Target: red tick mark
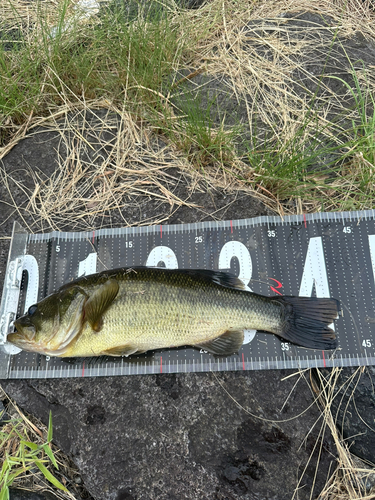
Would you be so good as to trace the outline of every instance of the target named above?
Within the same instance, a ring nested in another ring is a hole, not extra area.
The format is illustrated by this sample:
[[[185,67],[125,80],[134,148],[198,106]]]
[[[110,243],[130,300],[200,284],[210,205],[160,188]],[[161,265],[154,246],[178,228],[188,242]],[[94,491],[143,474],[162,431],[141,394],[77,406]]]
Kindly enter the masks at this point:
[[[305,228],[307,228],[307,226],[306,215],[304,214],[303,213],[304,223]]]
[[[82,377],[84,377],[85,367],[85,361],[83,361],[82,372]]]
[[[92,238],[92,244],[94,244],[95,238],[95,231],[93,231]]]
[[[276,293],[280,295],[282,295],[283,294],[276,289],[282,288],[282,283],[281,283],[277,280],[273,278],[269,278],[269,279],[275,281],[277,285],[276,288],[272,286],[270,286],[271,290]]]
[[[231,233],[233,233],[233,227],[232,220],[230,220]]]
[[[160,373],[162,373],[162,357],[161,355],[160,362]]]
[[[162,225],[160,225],[160,236],[162,239]]]
[[[324,351],[322,351],[323,358],[323,362],[325,368],[326,367],[326,363]]]
[[[244,357],[244,353],[242,353],[242,362],[243,370],[245,370],[245,364]]]

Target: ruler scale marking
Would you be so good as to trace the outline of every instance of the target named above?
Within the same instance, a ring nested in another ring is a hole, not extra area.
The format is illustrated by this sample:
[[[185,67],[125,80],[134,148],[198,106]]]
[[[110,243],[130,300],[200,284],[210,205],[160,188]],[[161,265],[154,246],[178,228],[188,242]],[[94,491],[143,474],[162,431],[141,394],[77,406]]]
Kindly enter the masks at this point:
[[[161,242],[176,255],[179,267],[216,268],[222,247],[228,241],[238,241],[245,246],[253,266],[250,288],[257,293],[275,295],[264,280],[271,275],[284,285],[283,293],[288,295],[288,290],[298,290],[308,245],[312,238],[321,238],[331,296],[339,296],[343,303],[345,315],[336,324],[341,351],[336,358],[292,346],[289,351],[280,351],[280,341],[274,336],[258,333],[250,343],[243,346],[238,356],[219,360],[212,366],[214,359],[208,354],[192,349],[163,351],[163,365],[169,373],[190,371],[264,369],[304,366],[346,366],[369,365],[375,361],[375,313],[372,309],[375,292],[374,284],[372,235],[375,239],[374,210],[353,212],[307,214],[281,218],[261,216],[251,220],[196,223],[183,225],[120,228],[78,233],[58,233],[27,235],[25,253],[34,256],[38,263],[40,281],[37,300],[76,276],[78,266],[93,250],[87,240],[94,240],[100,260],[110,267],[144,264],[150,251]],[[146,354],[137,361],[124,358],[118,363],[98,360],[96,367],[79,364],[68,366],[63,360],[56,358],[46,362],[32,354],[23,352],[6,358],[6,369],[9,378],[39,378],[43,377],[125,375],[157,372],[155,357],[158,353]],[[242,253],[238,258],[240,269],[247,265]],[[123,248],[126,241],[132,241],[132,248]],[[306,234],[302,239],[298,228],[302,226]],[[196,241],[191,235],[202,236],[202,242]],[[184,363],[179,363],[179,354],[184,355]],[[354,332],[352,321],[354,321],[358,331]],[[353,296],[353,285],[358,292]],[[296,268],[296,257],[300,263]]]

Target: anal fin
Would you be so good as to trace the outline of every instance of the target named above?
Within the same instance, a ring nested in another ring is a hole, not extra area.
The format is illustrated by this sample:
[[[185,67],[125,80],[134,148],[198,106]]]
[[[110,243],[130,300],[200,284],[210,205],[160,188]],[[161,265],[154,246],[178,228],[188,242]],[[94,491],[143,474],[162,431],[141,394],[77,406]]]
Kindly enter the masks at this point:
[[[205,350],[217,356],[225,356],[230,355],[237,352],[241,347],[243,343],[244,337],[244,332],[241,330],[228,330],[221,335],[214,339],[206,342],[194,345],[194,347],[200,348]]]

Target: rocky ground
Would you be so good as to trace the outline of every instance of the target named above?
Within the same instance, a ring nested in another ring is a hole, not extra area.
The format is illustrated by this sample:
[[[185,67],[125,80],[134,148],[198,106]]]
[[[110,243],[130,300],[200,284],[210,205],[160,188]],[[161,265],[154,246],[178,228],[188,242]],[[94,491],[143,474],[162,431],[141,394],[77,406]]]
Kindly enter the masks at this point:
[[[94,499],[112,500],[151,499],[199,499],[265,498],[292,499],[295,488],[299,488],[298,498],[309,498],[316,473],[314,496],[323,488],[328,472],[335,467],[335,447],[329,432],[321,437],[322,418],[308,384],[297,376],[283,381],[288,372],[200,374],[121,377],[86,380],[6,381],[2,386],[23,408],[44,420],[52,409],[56,443],[77,463],[85,484]]]
[[[308,372],[290,377],[293,372],[279,371],[240,373],[213,373],[50,380],[2,380],[1,384],[7,394],[23,409],[47,423],[49,412],[53,415],[55,442],[77,465],[87,491],[86,497],[95,500],[236,500],[300,500],[316,498],[337,464],[337,453],[331,433],[324,425],[321,409],[311,388]],[[36,228],[36,219],[24,210],[35,187],[35,172],[47,179],[57,169],[64,154],[59,133],[40,128],[18,143],[2,161],[5,182],[0,185],[0,274],[3,281],[13,221]],[[207,220],[247,218],[272,213],[261,201],[247,192],[227,190],[200,182],[200,189],[195,189],[191,176],[173,165],[165,171],[178,179],[172,190],[179,199],[186,199],[197,207],[182,205],[172,211],[169,202],[158,202],[151,196],[145,196],[136,205],[133,199],[112,224],[120,226],[124,218],[131,224],[142,218],[152,221],[156,213],[170,215],[168,223],[180,223]],[[374,369],[370,367],[335,399],[334,411],[339,413],[338,423],[353,452],[364,459],[374,462]],[[347,52],[352,51],[354,58],[362,57],[366,64],[375,64],[375,46],[359,36],[347,41]],[[328,61],[314,53],[315,73]],[[344,369],[338,386],[352,375],[353,369]],[[291,26],[311,20],[305,12]],[[337,55],[335,63],[343,75],[345,70]],[[107,116],[105,111],[95,111],[102,118]],[[220,91],[218,82],[210,91]],[[13,500],[24,498],[13,492]],[[67,224],[64,230],[78,229]],[[171,182],[167,181],[166,189],[171,190]]]
[[[322,434],[322,414],[309,384],[308,373],[285,379],[292,372],[276,371],[244,373],[192,374],[117,377],[77,380],[18,380],[2,381],[3,390],[24,410],[47,422],[50,409],[53,416],[55,442],[77,465],[89,494],[94,500],[169,499],[291,499],[297,488],[299,499],[316,497],[336,465],[335,445],[328,429]],[[375,400],[372,383],[375,371],[367,369],[355,391],[355,410],[351,411],[342,404],[340,418],[345,428],[345,436],[352,440],[353,451],[370,461],[374,460],[372,423]],[[270,210],[246,193],[232,193],[217,189],[211,192],[194,194],[191,199],[205,207],[206,216],[199,210],[182,207],[173,215],[173,221],[186,222],[210,219],[209,212],[231,219],[268,214]],[[15,173],[27,161],[30,173],[35,167],[47,173],[56,163],[58,139],[53,132],[41,132],[25,139],[9,153],[2,163],[6,171]],[[1,226],[1,235],[10,236],[13,220],[23,223],[22,217],[11,209],[9,194],[3,185],[1,189],[1,212],[7,221]],[[9,240],[1,240],[1,270],[4,275]],[[155,210],[154,201],[143,201],[142,211],[151,216]],[[21,207],[26,201],[24,192],[15,188],[12,192]],[[33,188],[32,177],[23,169],[23,186]],[[351,370],[346,370],[342,376],[348,376]]]

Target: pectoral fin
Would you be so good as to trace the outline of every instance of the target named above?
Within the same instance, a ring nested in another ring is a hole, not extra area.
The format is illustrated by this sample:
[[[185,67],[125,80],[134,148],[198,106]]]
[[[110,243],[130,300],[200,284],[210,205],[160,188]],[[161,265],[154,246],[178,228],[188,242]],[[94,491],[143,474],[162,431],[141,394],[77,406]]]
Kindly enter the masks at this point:
[[[103,323],[102,317],[105,312],[112,303],[118,294],[119,286],[117,281],[113,279],[110,279],[93,292],[86,302],[84,307],[85,319],[90,325],[94,331],[99,332]]]
[[[243,343],[244,337],[244,332],[237,330],[229,330],[220,336],[212,340],[193,346],[195,347],[203,349],[215,355],[220,356],[225,356],[230,355],[238,351],[241,347]]]

